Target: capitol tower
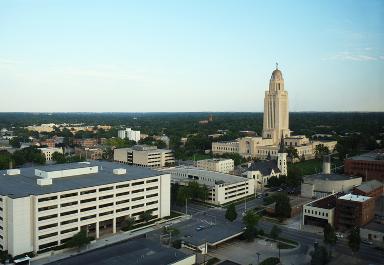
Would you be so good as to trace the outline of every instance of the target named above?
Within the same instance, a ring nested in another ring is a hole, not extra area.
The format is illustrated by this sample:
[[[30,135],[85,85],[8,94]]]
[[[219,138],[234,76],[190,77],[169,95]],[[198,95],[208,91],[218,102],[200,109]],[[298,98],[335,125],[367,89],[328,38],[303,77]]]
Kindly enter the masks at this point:
[[[288,92],[284,88],[284,80],[281,72],[278,68],[278,64],[276,64],[276,69],[272,73],[269,85],[269,90],[265,92],[264,105],[263,129],[262,136],[263,138],[272,139],[273,144],[275,145],[279,144],[281,137],[290,137],[289,121],[288,100]]]

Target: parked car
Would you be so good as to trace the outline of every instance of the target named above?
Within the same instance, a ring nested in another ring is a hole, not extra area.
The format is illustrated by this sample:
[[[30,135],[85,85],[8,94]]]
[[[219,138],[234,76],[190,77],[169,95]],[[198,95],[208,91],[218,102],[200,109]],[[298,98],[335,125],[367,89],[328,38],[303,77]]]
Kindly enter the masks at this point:
[[[369,245],[372,245],[373,243],[373,242],[365,239],[361,241],[363,242],[362,243]]]
[[[336,235],[336,237],[340,239],[344,238],[344,235],[341,233],[337,232]]]

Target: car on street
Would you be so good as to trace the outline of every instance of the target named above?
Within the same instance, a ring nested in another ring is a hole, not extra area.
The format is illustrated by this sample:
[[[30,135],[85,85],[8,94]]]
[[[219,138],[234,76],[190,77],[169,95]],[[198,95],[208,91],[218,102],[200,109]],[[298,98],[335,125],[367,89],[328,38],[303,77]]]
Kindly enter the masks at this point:
[[[344,235],[341,233],[337,232],[336,235],[336,237],[340,239],[344,238]]]
[[[365,239],[361,241],[363,242],[361,243],[368,245],[373,245],[373,242]]]

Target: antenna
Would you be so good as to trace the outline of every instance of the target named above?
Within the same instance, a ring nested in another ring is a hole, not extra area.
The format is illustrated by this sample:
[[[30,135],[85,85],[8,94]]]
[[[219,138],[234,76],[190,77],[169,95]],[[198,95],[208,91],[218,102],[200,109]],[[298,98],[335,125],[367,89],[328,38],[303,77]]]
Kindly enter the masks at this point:
[[[278,63],[276,61],[276,70],[278,70]]]

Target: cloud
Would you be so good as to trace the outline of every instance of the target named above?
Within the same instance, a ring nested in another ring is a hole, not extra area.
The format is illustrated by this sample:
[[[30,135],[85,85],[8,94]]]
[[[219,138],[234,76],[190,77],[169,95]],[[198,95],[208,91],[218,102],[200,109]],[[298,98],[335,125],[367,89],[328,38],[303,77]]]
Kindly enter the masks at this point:
[[[334,55],[324,58],[322,59],[325,60],[332,60],[351,61],[362,61],[360,62],[367,61],[375,61],[384,60],[384,56],[380,56],[364,54],[360,53],[354,53],[347,51],[343,52],[340,52]]]

